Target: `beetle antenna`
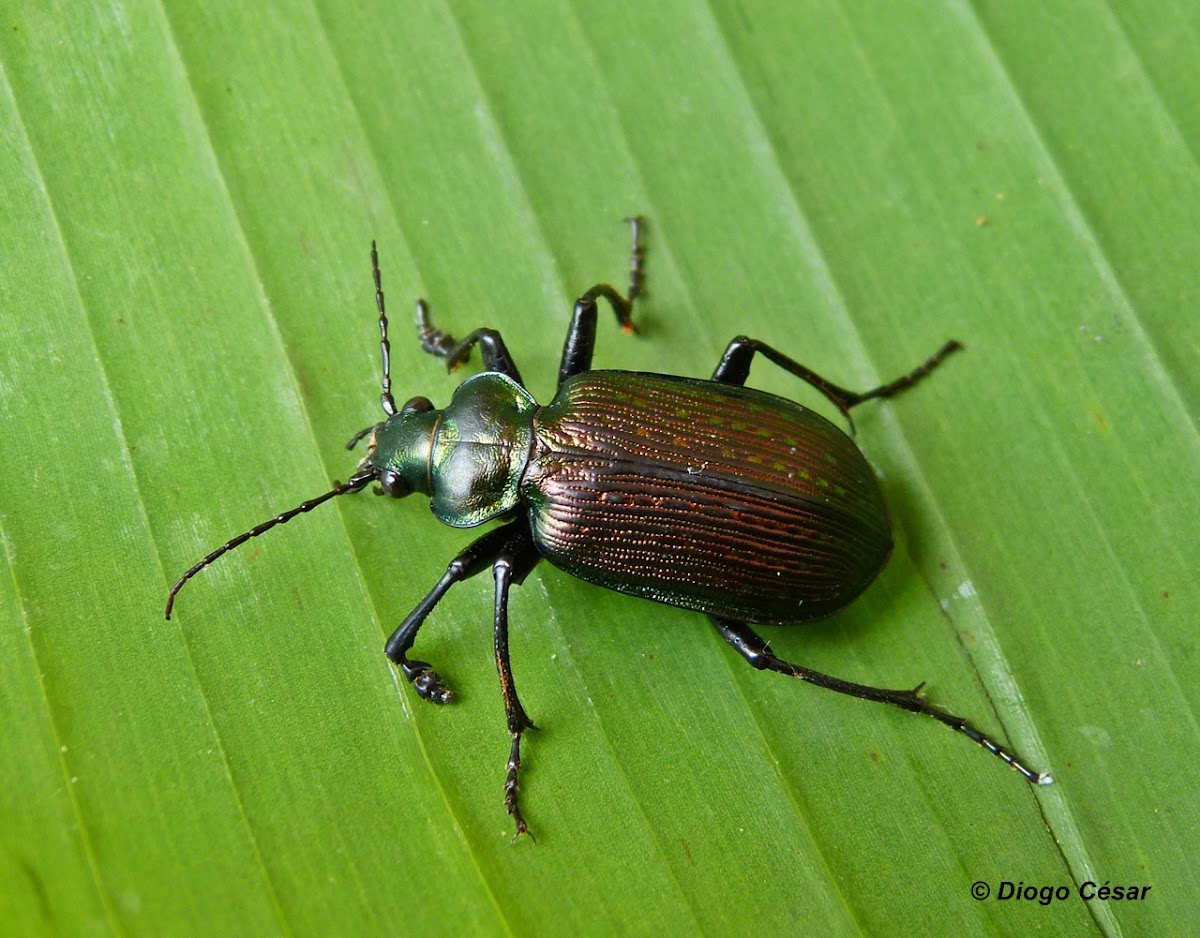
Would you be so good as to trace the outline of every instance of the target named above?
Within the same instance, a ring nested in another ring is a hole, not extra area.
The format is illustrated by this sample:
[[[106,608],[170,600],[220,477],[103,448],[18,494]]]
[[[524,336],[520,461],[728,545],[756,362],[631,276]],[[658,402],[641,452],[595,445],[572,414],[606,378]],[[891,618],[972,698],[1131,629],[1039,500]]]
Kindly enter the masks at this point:
[[[380,402],[385,414],[390,417],[396,414],[397,410],[391,389],[390,368],[390,345],[388,337],[388,321],[385,310],[385,299],[381,283],[381,274],[378,261],[378,254],[375,241],[372,241],[371,255],[372,269],[376,300],[379,316],[380,341],[382,364],[381,393]]]
[[[223,555],[251,538],[256,537],[276,526],[287,522],[299,514],[307,512],[334,497],[361,490],[370,482],[378,477],[378,470],[368,469],[357,472],[345,483],[338,483],[328,492],[302,503],[296,507],[237,536],[206,556],[183,574],[170,589],[165,609],[165,619],[170,620],[174,602],[177,594],[187,582],[203,569],[213,563]]]

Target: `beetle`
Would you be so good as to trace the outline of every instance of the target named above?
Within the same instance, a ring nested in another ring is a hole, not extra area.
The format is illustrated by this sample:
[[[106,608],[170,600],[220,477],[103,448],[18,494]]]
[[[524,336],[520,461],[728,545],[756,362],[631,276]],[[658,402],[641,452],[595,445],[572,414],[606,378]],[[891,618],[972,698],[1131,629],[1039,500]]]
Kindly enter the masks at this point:
[[[509,658],[507,605],[511,585],[521,583],[542,559],[576,577],[619,592],[705,613],[721,637],[753,668],[778,672],[837,692],[929,715],[979,744],[1034,784],[1052,784],[1051,775],[1032,771],[964,719],[928,704],[920,690],[891,690],[845,681],[779,658],[748,623],[787,625],[822,619],[847,606],[878,576],[892,552],[891,527],[879,484],[864,456],[844,431],[799,403],[744,386],[757,354],[818,390],[852,425],[851,409],[868,400],[891,397],[920,381],[962,346],[951,340],[916,370],[863,394],[841,388],[761,340],[739,336],[731,340],[709,380],[659,374],[591,369],[599,299],[607,301],[624,332],[634,332],[633,304],[643,287],[642,219],[634,217],[628,295],[602,282],[576,300],[559,367],[557,394],[543,407],[530,395],[498,330],[480,327],[460,341],[433,325],[424,299],[417,302],[417,328],[423,350],[444,360],[451,372],[478,346],[486,370],[463,381],[443,410],[417,395],[398,407],[392,394],[387,316],[376,244],[370,249],[382,358],[381,403],[385,418],[354,435],[346,449],[368,438],[366,454],[348,481],[233,538],[188,569],[169,590],[166,619],[183,584],[233,548],[339,495],[360,492],[376,481],[383,495],[425,494],[438,521],[463,529],[500,521],[456,556],[433,588],[392,633],[383,650],[423,699],[446,704],[454,695],[431,664],[409,657],[419,630],[450,587],[491,567],[494,577],[494,650],[510,737],[503,801],[519,835],[529,831],[518,801],[521,738],[534,725],[519,700]]]

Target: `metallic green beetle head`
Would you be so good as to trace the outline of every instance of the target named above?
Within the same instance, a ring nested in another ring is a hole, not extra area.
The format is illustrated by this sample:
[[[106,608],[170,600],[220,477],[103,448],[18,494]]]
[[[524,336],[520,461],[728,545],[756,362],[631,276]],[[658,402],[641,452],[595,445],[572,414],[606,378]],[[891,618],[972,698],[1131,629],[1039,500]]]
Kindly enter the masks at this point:
[[[438,412],[426,398],[410,399],[401,410],[373,429],[368,454],[357,473],[374,472],[386,494],[401,497],[415,491],[430,495],[432,511],[439,520],[454,527],[472,527],[510,512],[518,504],[520,481],[529,458],[533,437],[532,415],[537,405],[529,392],[501,373],[487,372],[470,377],[455,392],[449,406]]]
[[[431,494],[430,475],[430,460],[434,437],[441,414],[426,397],[414,397],[407,401],[399,411],[373,429],[367,454],[359,466],[358,472],[374,470],[385,495],[402,497],[412,492]]]

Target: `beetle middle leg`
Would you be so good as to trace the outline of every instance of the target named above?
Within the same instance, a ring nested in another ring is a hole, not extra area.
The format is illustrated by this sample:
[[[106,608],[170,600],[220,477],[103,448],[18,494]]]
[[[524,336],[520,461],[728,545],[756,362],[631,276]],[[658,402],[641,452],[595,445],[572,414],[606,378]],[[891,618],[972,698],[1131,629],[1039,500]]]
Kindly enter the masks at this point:
[[[960,732],[1003,761],[1033,784],[1047,785],[1052,782],[1050,774],[1034,772],[1023,765],[1010,753],[960,717],[952,715],[929,704],[921,694],[923,683],[910,690],[891,690],[863,685],[836,678],[781,659],[774,654],[767,643],[744,623],[709,615],[720,636],[756,669],[775,671],[846,695],[888,704],[911,712],[927,714],[956,731]]]
[[[570,377],[590,370],[596,337],[597,299],[602,297],[610,304],[622,330],[628,333],[637,331],[632,319],[633,304],[643,290],[645,249],[641,240],[642,218],[635,216],[625,220],[630,224],[632,241],[630,264],[630,282],[627,296],[623,296],[607,282],[597,284],[584,293],[575,303],[572,320],[564,345],[558,380],[559,386]]]
[[[536,728],[524,709],[517,694],[509,657],[507,604],[510,585],[520,584],[537,563],[540,556],[535,547],[527,524],[523,521],[514,523],[503,530],[519,525],[496,557],[493,566],[495,582],[494,631],[494,651],[511,741],[505,784],[505,805],[516,826],[514,840],[525,832],[532,838],[518,805],[518,777],[520,766],[520,742],[525,730]]]
[[[948,355],[964,347],[957,340],[950,340],[938,352],[917,368],[892,382],[862,393],[850,391],[826,379],[764,342],[744,336],[737,336],[730,342],[712,376],[713,381],[741,386],[746,384],[754,354],[761,354],[778,366],[811,385],[832,402],[846,418],[850,419],[849,410],[868,399],[890,397],[912,386],[936,368]]]

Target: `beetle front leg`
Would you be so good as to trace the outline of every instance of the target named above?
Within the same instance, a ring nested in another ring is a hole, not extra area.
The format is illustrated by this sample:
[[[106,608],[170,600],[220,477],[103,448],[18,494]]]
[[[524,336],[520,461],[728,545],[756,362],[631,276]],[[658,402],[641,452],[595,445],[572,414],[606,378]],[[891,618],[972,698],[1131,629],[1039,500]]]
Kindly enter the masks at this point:
[[[461,364],[469,360],[471,348],[479,344],[486,371],[501,373],[511,378],[520,386],[525,386],[518,369],[499,332],[489,328],[476,329],[461,341],[432,325],[427,303],[421,298],[416,305],[418,330],[423,350],[446,361],[448,371],[452,371]]]
[[[512,537],[512,529],[517,521],[490,532],[477,539],[451,561],[445,573],[430,592],[394,631],[385,645],[384,651],[388,658],[399,667],[421,698],[437,703],[448,703],[454,695],[428,662],[409,660],[407,654],[414,644],[418,631],[428,616],[450,587],[487,569]]]
[[[754,354],[761,354],[778,366],[809,384],[830,400],[848,420],[850,408],[870,399],[892,396],[910,387],[934,370],[949,354],[964,347],[955,340],[949,341],[933,356],[917,368],[898,379],[866,392],[857,393],[836,385],[764,342],[739,335],[731,340],[712,376],[712,381],[741,386],[746,384]]]
[[[448,370],[452,371],[460,364],[468,360],[471,348],[476,344],[480,345],[486,370],[504,374],[524,388],[524,382],[499,332],[488,328],[477,329],[460,342],[449,334],[433,326],[429,317],[428,304],[420,298],[416,305],[418,331],[423,351],[446,360]],[[372,241],[371,259],[377,304],[382,368],[381,373],[381,407],[389,418],[398,412],[391,389],[389,325],[376,246]],[[346,448],[351,449],[374,428],[370,426],[352,437]]]
[[[517,693],[509,656],[507,604],[510,586],[514,583],[520,584],[540,559],[526,524],[523,529],[516,532],[495,559],[493,566],[495,582],[494,631],[494,650],[511,743],[504,788],[506,809],[516,825],[514,840],[524,833],[532,838],[518,805],[518,776],[520,768],[520,742],[525,730],[537,728],[524,710]]]
[[[1037,773],[1027,768],[1012,755],[962,718],[948,713],[929,704],[920,693],[923,683],[911,690],[891,690],[862,685],[833,677],[781,659],[774,654],[767,643],[744,623],[712,616],[711,620],[722,638],[756,669],[775,671],[846,695],[888,704],[911,712],[927,714],[956,731],[960,732],[1003,761],[1033,784],[1046,785],[1053,783],[1049,773]]]

